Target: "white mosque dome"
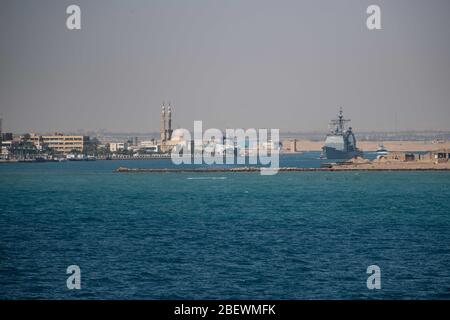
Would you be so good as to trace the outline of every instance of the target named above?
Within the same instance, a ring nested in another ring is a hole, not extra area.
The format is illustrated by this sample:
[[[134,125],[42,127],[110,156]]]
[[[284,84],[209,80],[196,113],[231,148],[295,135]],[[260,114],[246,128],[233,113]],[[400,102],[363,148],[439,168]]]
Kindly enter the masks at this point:
[[[180,129],[177,129],[172,132],[171,140],[174,141],[184,141],[185,139],[184,134],[184,130]]]

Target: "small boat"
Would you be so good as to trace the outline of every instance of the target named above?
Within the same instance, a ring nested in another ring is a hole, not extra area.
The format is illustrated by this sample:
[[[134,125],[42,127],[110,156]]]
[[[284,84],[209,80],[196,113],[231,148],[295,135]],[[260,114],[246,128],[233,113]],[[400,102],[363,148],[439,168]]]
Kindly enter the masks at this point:
[[[35,162],[46,162],[47,160],[48,159],[42,156],[38,156],[36,157],[35,158]]]
[[[380,144],[377,150],[376,151],[377,156],[385,156],[389,154],[389,151],[385,148],[383,144]]]
[[[85,160],[85,156],[82,154],[68,154],[66,157],[67,160],[70,161],[80,161]]]

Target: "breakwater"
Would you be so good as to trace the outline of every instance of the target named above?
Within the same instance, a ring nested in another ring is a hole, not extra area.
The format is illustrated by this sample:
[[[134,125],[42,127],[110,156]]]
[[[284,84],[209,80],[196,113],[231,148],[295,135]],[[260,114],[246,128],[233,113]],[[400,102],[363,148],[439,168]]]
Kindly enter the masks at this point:
[[[233,173],[258,173],[262,170],[273,170],[275,169],[256,167],[243,167],[221,168],[131,168],[119,167],[114,171],[121,173],[224,173],[228,172]],[[449,171],[450,168],[446,167],[434,167],[412,168],[403,167],[401,168],[391,168],[387,167],[377,168],[367,168],[334,166],[332,167],[310,168],[288,167],[282,167],[276,170],[279,172],[323,172],[346,171]]]

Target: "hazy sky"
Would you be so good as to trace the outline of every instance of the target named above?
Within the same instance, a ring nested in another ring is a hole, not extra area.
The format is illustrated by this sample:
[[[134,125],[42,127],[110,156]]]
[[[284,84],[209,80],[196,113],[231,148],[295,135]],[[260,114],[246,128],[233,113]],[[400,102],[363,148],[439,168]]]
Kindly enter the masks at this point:
[[[64,131],[106,129],[119,132],[146,132],[159,130],[160,102],[170,100],[174,105],[174,127],[192,128],[193,120],[204,120],[204,127],[232,128],[239,127],[267,127],[295,131],[326,130],[328,122],[341,105],[356,131],[407,129],[450,129],[450,0],[337,1],[261,0],[152,0],[142,1],[132,0],[46,1],[2,0],[0,10],[0,111],[4,119],[4,131]],[[69,31],[66,27],[66,6],[78,3],[82,12],[82,31]],[[380,5],[382,12],[382,30],[369,31],[366,27],[366,9],[371,3]]]

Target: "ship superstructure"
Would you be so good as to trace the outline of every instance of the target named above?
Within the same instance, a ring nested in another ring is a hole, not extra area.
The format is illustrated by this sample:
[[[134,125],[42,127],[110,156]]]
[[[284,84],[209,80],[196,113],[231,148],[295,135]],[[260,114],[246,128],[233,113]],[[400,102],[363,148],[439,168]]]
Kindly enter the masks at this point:
[[[351,127],[349,127],[346,131],[345,124],[351,121],[348,119],[344,119],[342,107],[336,119],[331,120],[330,124],[331,132],[327,134],[324,146],[322,147],[323,153],[323,157],[327,159],[350,159],[355,157],[362,156],[362,151],[358,149],[356,143],[356,139]]]

